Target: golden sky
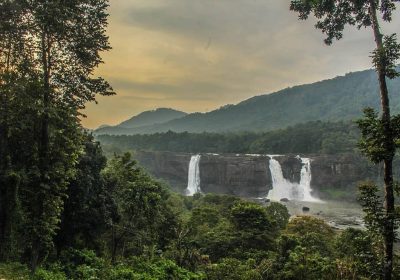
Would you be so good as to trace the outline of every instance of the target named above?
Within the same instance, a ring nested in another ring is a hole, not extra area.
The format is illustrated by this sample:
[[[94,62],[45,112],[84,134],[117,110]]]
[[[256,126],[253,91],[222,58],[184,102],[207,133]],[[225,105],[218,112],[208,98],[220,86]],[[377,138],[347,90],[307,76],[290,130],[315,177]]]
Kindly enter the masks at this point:
[[[323,44],[324,35],[313,27],[315,22],[312,18],[307,21],[298,21],[297,15],[289,10],[290,0],[110,0],[108,33],[113,50],[103,54],[104,63],[95,74],[106,78],[117,92],[117,96],[97,98],[98,104],[88,104],[85,113],[88,117],[83,120],[83,126],[90,128],[95,128],[102,124],[115,125],[143,111],[163,107],[167,107],[189,112],[201,112],[210,111],[226,104],[234,104],[255,95],[265,94],[294,85],[308,83],[341,75],[349,72],[370,68],[369,52],[374,48],[372,34],[369,29],[358,31],[353,27],[345,31],[344,39],[329,47]],[[388,33],[398,32],[400,25],[400,20],[397,19],[383,30]]]

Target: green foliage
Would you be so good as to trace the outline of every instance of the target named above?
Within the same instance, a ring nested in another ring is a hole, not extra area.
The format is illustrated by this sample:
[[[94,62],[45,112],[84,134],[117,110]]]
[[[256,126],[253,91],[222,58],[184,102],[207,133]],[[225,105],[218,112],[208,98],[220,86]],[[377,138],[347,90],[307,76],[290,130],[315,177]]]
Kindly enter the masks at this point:
[[[277,253],[272,254],[261,262],[258,269],[263,273],[263,279],[326,279],[336,279],[335,274],[336,270],[334,258],[326,248],[330,247],[330,240],[318,240],[319,236],[312,234],[305,238],[290,234],[282,234],[278,240],[278,248]],[[324,243],[322,245],[316,246],[304,240],[309,240],[310,236],[314,236],[315,238],[312,242]]]
[[[153,280],[153,278],[147,275],[141,275],[137,273],[129,267],[124,266],[122,265],[118,265],[110,271],[109,275],[109,279],[112,280],[139,280],[137,279],[144,280]]]
[[[3,278],[13,280],[28,280],[30,275],[30,274],[29,270],[27,266],[19,263],[0,263],[0,278]]]
[[[209,227],[214,227],[218,225],[220,219],[218,210],[212,207],[208,206],[204,206],[202,207],[197,207],[192,210],[192,214],[190,220],[190,227],[191,225],[194,229],[195,228],[201,225],[205,225]]]
[[[88,135],[85,140],[85,146],[84,151],[80,156],[77,166],[77,171],[74,179],[69,182],[67,190],[67,197],[64,203],[64,211],[61,217],[60,229],[57,234],[56,241],[57,250],[60,251],[65,248],[70,247],[90,248],[95,250],[99,250],[101,246],[98,237],[102,235],[106,230],[111,204],[101,173],[106,165],[106,159],[102,153],[99,143],[93,141],[92,137]]]
[[[340,233],[335,240],[335,251],[337,255],[337,268],[344,279],[353,279],[354,276],[367,278],[378,279],[381,275],[380,267],[383,253],[382,250],[382,240],[376,239],[367,232],[360,230],[349,228]]]
[[[111,129],[119,128],[120,129],[138,127],[146,126],[150,125],[157,124],[186,116],[187,114],[183,112],[168,108],[159,108],[155,110],[147,111],[143,112],[133,117],[132,118],[121,123],[115,127],[106,127],[102,129],[108,131]]]
[[[111,249],[111,254],[114,262],[122,247],[125,254],[142,254],[146,247],[154,245],[160,237],[158,232],[158,228],[167,217],[173,223],[173,218],[168,207],[165,203],[168,197],[167,191],[161,184],[154,180],[140,168],[137,165],[135,161],[131,160],[131,155],[127,153],[122,156],[117,156],[111,160],[103,173],[107,190],[114,205],[111,213],[109,226],[111,230],[109,238]],[[168,229],[162,233],[168,236]]]
[[[303,236],[309,233],[314,233],[319,234],[328,238],[332,238],[334,234],[332,228],[327,225],[323,220],[309,216],[300,216],[292,219],[289,223],[287,227],[287,232],[293,234],[300,235],[298,236]]]
[[[392,279],[393,269],[393,246],[395,239],[395,230],[396,216],[393,175],[393,161],[400,135],[399,131],[398,116],[392,117],[390,103],[392,98],[389,94],[390,90],[387,83],[387,78],[393,79],[399,76],[396,66],[397,61],[400,57],[400,45],[396,40],[396,33],[386,37],[381,33],[380,18],[387,23],[391,21],[393,13],[396,9],[397,0],[344,1],[334,0],[292,0],[290,9],[299,13],[299,18],[305,20],[312,14],[318,19],[315,26],[328,36],[324,42],[330,46],[334,39],[342,39],[344,28],[348,25],[356,25],[359,29],[363,27],[370,27],[377,47],[372,54],[372,61],[378,77],[381,115],[379,119],[373,108],[364,109],[364,118],[358,122],[362,135],[360,146],[362,152],[374,163],[384,162],[385,213],[381,215],[379,210],[375,217],[371,209],[376,208],[376,191],[372,188],[364,187],[362,200],[364,209],[367,213],[367,222],[372,230],[377,229],[384,239],[385,255],[383,266],[383,278],[388,280]]]
[[[400,135],[388,135],[384,132],[385,130],[385,123],[372,108],[366,108],[364,111],[364,118],[357,121],[358,124],[361,131],[362,136],[359,143],[359,147],[362,153],[368,157],[372,162],[377,163],[382,162],[384,159],[393,158],[395,153],[395,147],[394,143],[400,141]],[[393,127],[399,127],[398,121],[399,117],[395,116],[392,120]],[[389,150],[385,143],[389,142],[391,144]]]
[[[329,45],[336,39],[337,40],[341,39],[346,25],[356,25],[359,29],[363,27],[369,27],[373,24],[370,13],[371,1],[345,1],[331,0],[327,1],[319,0],[292,0],[291,3],[290,9],[299,13],[299,18],[303,20],[307,19],[312,13],[318,20],[315,26],[328,36],[327,37],[324,42]],[[376,2],[381,5],[378,8],[382,15],[382,19],[386,21],[391,21],[392,14],[396,7],[394,3],[398,0],[385,0]]]
[[[169,131],[178,132],[186,132],[199,134],[203,132],[224,133],[233,132],[238,133],[246,131],[257,132],[271,131],[317,120],[325,122],[349,121],[358,119],[362,114],[362,109],[367,106],[379,110],[380,101],[377,97],[379,85],[374,69],[360,72],[354,72],[338,77],[306,85],[290,87],[271,94],[256,96],[234,105],[229,106],[205,113],[196,113],[171,121],[156,125],[124,129],[117,127],[101,129],[96,134],[124,135],[147,134],[165,133]],[[391,108],[394,113],[400,113],[400,95],[396,94],[400,84],[400,79],[388,80],[389,95],[392,101]],[[163,145],[169,147],[164,149],[170,150],[179,148],[179,143],[171,141]],[[210,147],[214,147],[218,144],[210,143]],[[340,138],[334,140],[341,144]],[[237,144],[237,149],[242,148]],[[234,142],[228,145],[234,146]],[[241,139],[243,144],[245,139]]]
[[[399,77],[399,73],[396,68],[396,61],[400,59],[400,45],[397,41],[396,35],[395,33],[389,36],[384,36],[383,45],[382,47],[377,49],[373,51],[372,56],[372,61],[375,68],[379,72],[383,74],[390,79],[395,79],[393,78]]]
[[[82,250],[78,250],[70,248],[65,251],[63,251],[60,257],[60,262],[66,275],[67,275],[69,279],[101,279],[102,270],[106,268],[106,264],[104,260],[100,258],[92,251],[86,249]]]
[[[287,237],[285,241],[288,244],[292,244],[295,248],[299,246],[308,252],[317,254],[322,257],[328,257],[332,255],[333,248],[332,247],[332,241],[335,235],[333,229],[322,220],[309,216],[303,216],[301,217],[297,217],[291,220],[288,225],[286,231]],[[294,239],[292,239],[290,235],[294,235]]]
[[[151,261],[140,258],[134,258],[111,267],[104,265],[104,261],[102,260],[103,265],[99,266],[95,264],[83,264],[79,265],[75,264],[74,270],[72,270],[73,274],[64,279],[89,280],[93,280],[97,279],[102,280],[154,280],[163,279],[167,280],[174,279],[178,280],[182,279],[187,280],[203,279],[202,275],[197,273],[193,273],[178,266],[173,261],[162,259],[153,260]]]
[[[255,261],[250,259],[245,262],[242,262],[236,259],[229,258],[223,259],[220,263],[207,266],[205,270],[206,276],[207,274],[207,279],[212,280],[228,279],[235,280],[259,280],[263,279],[259,273],[256,268]]]
[[[224,258],[234,258],[244,260],[250,258],[254,258],[260,260],[268,253],[266,252],[274,247],[273,238],[278,234],[279,224],[283,223],[281,214],[286,218],[284,209],[279,209],[280,215],[270,215],[266,208],[262,206],[251,202],[243,201],[232,196],[207,194],[203,197],[197,199],[193,197],[194,203],[190,218],[188,220],[187,227],[184,226],[179,229],[178,237],[178,241],[172,245],[166,255],[174,257],[177,263],[193,268],[197,267],[208,260],[216,262]],[[186,257],[187,262],[183,261]]]
[[[137,279],[146,279],[175,280],[187,280],[204,279],[200,274],[193,273],[176,265],[173,261],[169,260],[162,259],[157,261],[152,262],[144,261],[139,259],[135,259],[129,263],[133,270],[142,277]],[[129,278],[131,279],[135,279],[137,278]]]
[[[334,266],[331,259],[322,256],[318,253],[309,253],[305,247],[298,246],[290,253],[288,261],[285,264],[281,273],[283,279],[300,280],[311,280],[315,279],[328,280],[333,279],[334,275]]]
[[[271,230],[272,226],[267,214],[265,208],[259,205],[254,203],[241,202],[234,205],[231,210],[231,221],[235,228],[239,230],[260,230],[258,231],[267,230]]]
[[[375,184],[368,182],[360,184],[359,189],[360,193],[359,200],[363,209],[366,214],[364,218],[366,225],[371,232],[377,234],[382,234],[384,230],[385,216],[385,211],[382,200],[378,192],[378,188]]]
[[[15,260],[30,264],[31,273],[24,264],[0,264],[0,278],[46,280],[173,279],[328,279],[358,277],[379,277],[379,268],[382,264],[382,236],[370,232],[382,233],[385,225],[381,203],[375,186],[363,186],[362,200],[369,232],[347,230],[338,234],[322,221],[309,217],[296,217],[289,222],[289,214],[285,206],[275,202],[264,206],[235,197],[208,194],[185,197],[173,194],[138,167],[129,154],[118,155],[107,162],[98,143],[83,132],[79,121],[81,109],[98,94],[111,95],[112,90],[108,82],[91,75],[101,61],[100,53],[109,49],[106,33],[108,0],[56,1],[33,1],[11,0],[0,3],[0,260]],[[367,70],[316,84],[286,89],[278,94],[256,97],[234,106],[228,106],[207,114],[192,114],[181,120],[170,121],[166,129],[199,131],[254,130],[270,130],[316,119],[331,120],[352,119],[358,115],[358,105],[377,108],[378,104],[372,97],[378,86]],[[126,137],[99,137],[106,144],[117,145],[120,150],[150,149],[190,152],[281,153],[334,153],[354,151],[358,133],[352,124],[317,121],[263,133],[164,133]],[[292,8],[305,18],[312,12],[317,13],[318,24],[328,35],[327,43],[340,38],[345,24],[370,25],[369,18],[365,17],[367,1],[292,1]],[[389,123],[378,120],[375,112],[371,109],[362,123],[365,151],[378,162],[395,154],[393,150],[381,148],[382,143],[393,139],[393,148],[399,141],[400,122],[398,115],[390,120],[391,138],[383,135]],[[399,56],[399,47],[393,35],[385,38],[383,46],[372,54],[376,68],[390,79],[397,75],[394,62]],[[385,0],[379,8],[385,20],[390,20],[395,1]],[[399,80],[392,80],[391,87],[398,87]],[[346,17],[350,13],[357,18]]]
[[[226,133],[222,134],[214,133],[189,133],[185,132],[181,133],[170,132],[147,135],[116,136],[104,135],[98,135],[97,138],[102,144],[106,152],[110,155],[115,153],[120,154],[122,150],[144,150],[167,151],[197,153],[195,152],[224,153],[268,153],[273,154],[278,153],[325,153],[332,154],[348,152],[354,152],[359,134],[356,127],[352,123],[344,122],[323,122],[317,121],[297,125],[283,129],[262,133],[243,132],[241,133]]]
[[[51,271],[40,268],[38,268],[32,278],[34,279],[32,280],[67,280],[67,279],[64,273],[57,271]],[[89,279],[87,278],[80,278],[83,279]]]
[[[276,225],[278,229],[285,229],[289,221],[290,215],[287,208],[282,204],[277,202],[271,202],[266,208],[266,210],[267,214],[270,218]]]
[[[93,71],[102,62],[100,53],[109,49],[108,39],[105,28],[107,24],[107,0],[59,1],[31,1],[13,0],[0,2],[0,35],[1,48],[0,55],[0,211],[0,248],[10,248],[0,252],[0,259],[19,258],[23,254],[30,259],[30,265],[33,270],[53,252],[53,239],[58,230],[68,183],[74,178],[78,159],[82,149],[83,135],[79,118],[86,102],[95,100],[97,94],[108,95],[113,93],[108,83],[101,78],[92,76]],[[15,174],[19,179],[10,181],[9,174]],[[5,198],[10,201],[3,203]]]

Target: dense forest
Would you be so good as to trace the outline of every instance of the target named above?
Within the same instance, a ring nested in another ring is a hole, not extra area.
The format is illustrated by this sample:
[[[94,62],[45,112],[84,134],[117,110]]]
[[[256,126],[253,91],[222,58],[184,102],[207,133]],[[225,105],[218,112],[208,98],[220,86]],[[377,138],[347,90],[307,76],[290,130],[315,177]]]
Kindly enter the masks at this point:
[[[368,231],[351,229],[336,231],[323,221],[309,216],[301,216],[289,220],[289,212],[283,204],[273,202],[265,206],[235,197],[209,194],[186,197],[172,193],[164,186],[148,176],[127,154],[108,160],[103,156],[99,144],[88,137],[83,154],[79,158],[75,178],[68,183],[62,214],[54,235],[49,241],[51,245],[32,276],[27,266],[16,262],[25,260],[26,236],[23,216],[15,226],[12,241],[13,250],[2,258],[9,261],[0,265],[0,275],[8,279],[44,279],[48,280],[79,279],[208,279],[212,280],[231,279],[290,279],[294,280],[301,279],[378,279],[380,274],[380,262],[382,258],[382,245],[378,236]],[[400,277],[400,267],[396,259],[394,276]]]
[[[103,153],[102,147],[81,125],[85,103],[93,101],[100,95],[113,95],[114,91],[105,79],[92,74],[102,62],[101,53],[111,49],[106,32],[109,0],[44,1],[40,0],[0,0],[0,279],[67,280],[206,279],[210,280],[269,279],[284,280],[381,279],[385,260],[384,230],[388,220],[377,187],[367,182],[360,186],[360,202],[365,213],[365,230],[334,230],[322,220],[309,216],[290,217],[287,208],[282,204],[271,202],[265,205],[234,197],[200,193],[188,198],[171,192],[168,187],[149,176],[126,152],[107,158]],[[122,140],[127,149],[162,149],[176,150],[219,149],[218,152],[322,152],[333,153],[354,150],[357,135],[352,124],[314,122],[278,131],[260,134],[248,133],[233,135],[174,133],[114,138]],[[390,273],[396,279],[400,279],[399,253],[395,251],[394,259],[390,261]],[[335,84],[334,88],[348,88],[348,99],[355,90],[345,84]],[[316,102],[323,99],[314,99],[299,95],[304,102]]]
[[[187,133],[189,132],[178,133],[170,131],[165,133],[159,133],[147,135],[122,135],[118,136],[108,135],[99,135],[95,137],[101,142],[106,155],[112,155],[115,153],[120,154],[126,151],[143,150],[166,151],[196,153],[240,153],[263,154],[285,154],[289,153],[310,154],[332,154],[353,152],[357,151],[357,145],[359,137],[359,131],[355,123],[349,122],[329,122],[315,121],[296,125],[287,128],[263,133],[244,132],[238,133]]]

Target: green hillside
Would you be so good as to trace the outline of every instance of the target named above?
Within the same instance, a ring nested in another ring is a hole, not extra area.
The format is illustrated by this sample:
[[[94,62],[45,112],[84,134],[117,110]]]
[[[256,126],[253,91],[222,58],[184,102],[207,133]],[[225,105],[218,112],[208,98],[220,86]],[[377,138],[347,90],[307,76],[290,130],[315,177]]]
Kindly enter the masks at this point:
[[[102,126],[97,129],[95,133],[106,134],[108,133],[113,134],[122,134],[129,133],[130,129],[135,128],[146,126],[149,126],[165,122],[166,122],[183,117],[188,114],[187,113],[168,108],[159,108],[155,110],[147,111],[143,112],[123,122],[116,126]]]
[[[350,122],[327,122],[315,121],[296,125],[283,129],[260,133],[248,132],[226,133],[215,133],[211,132],[197,133],[178,133],[170,131],[165,133],[159,133],[148,135],[100,135],[96,137],[101,143],[103,148],[107,155],[120,154],[129,150],[145,150],[178,152],[197,153],[240,153],[263,154],[285,154],[289,153],[310,154],[331,154],[353,152],[356,150],[356,145],[359,138],[359,131],[355,124]]]
[[[228,105],[207,113],[198,113],[190,114],[184,117],[158,124],[122,130],[120,133],[108,132],[108,134],[144,134],[169,131],[182,132],[196,132],[261,131],[266,131],[315,120],[330,121],[352,120],[360,116],[363,108],[367,106],[377,108],[380,102],[376,74],[372,69],[348,74],[339,77],[311,84],[292,87],[271,94],[257,96],[244,101],[236,105]],[[400,78],[389,82],[393,112],[400,112],[400,97],[398,93],[400,86]],[[107,134],[102,131],[97,131],[97,134]]]

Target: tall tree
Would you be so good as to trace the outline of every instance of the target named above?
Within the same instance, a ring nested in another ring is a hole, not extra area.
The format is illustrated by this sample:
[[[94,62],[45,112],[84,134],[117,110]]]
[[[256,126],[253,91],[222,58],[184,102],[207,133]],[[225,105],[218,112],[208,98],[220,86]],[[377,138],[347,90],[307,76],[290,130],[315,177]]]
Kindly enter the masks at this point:
[[[103,154],[99,143],[94,141],[93,136],[87,134],[85,144],[84,153],[80,156],[75,177],[73,180],[68,183],[67,193],[67,197],[64,204],[64,210],[61,217],[60,229],[55,240],[58,254],[63,249],[70,247],[77,248],[87,248],[99,251],[99,238],[105,232],[107,224],[107,219],[109,211],[108,207],[112,204],[106,191],[104,181],[101,175],[101,171],[105,168],[107,160]]]
[[[398,0],[351,0],[347,1],[337,0],[292,0],[290,9],[299,13],[299,18],[305,21],[312,13],[318,20],[315,26],[327,35],[325,43],[329,45],[336,39],[341,39],[346,25],[354,25],[359,28],[366,27],[371,28],[377,48],[373,51],[373,63],[377,72],[380,87],[381,113],[380,119],[375,115],[372,109],[365,110],[366,118],[359,123],[362,132],[361,149],[374,163],[383,162],[384,168],[385,212],[385,222],[383,226],[383,234],[385,246],[385,256],[383,272],[384,279],[392,279],[393,257],[393,245],[395,237],[395,210],[393,172],[392,166],[396,148],[396,143],[399,137],[398,132],[398,118],[391,118],[389,96],[386,78],[392,79],[398,76],[395,67],[396,60],[400,58],[400,47],[396,40],[396,35],[384,36],[380,27],[380,20],[390,22]]]
[[[56,0],[32,0],[26,2],[26,9],[31,22],[30,34],[31,42],[34,46],[34,57],[36,61],[36,69],[40,75],[41,90],[39,100],[42,106],[38,142],[38,177],[35,183],[36,189],[36,195],[30,200],[34,203],[29,209],[33,219],[32,230],[31,264],[34,269],[40,258],[45,255],[58,224],[66,185],[65,179],[71,176],[81,147],[73,143],[79,143],[79,109],[84,108],[85,103],[94,100],[96,94],[109,95],[113,93],[109,84],[101,78],[93,78],[93,71],[102,61],[99,53],[110,49],[105,31],[107,24],[108,0],[74,0],[70,1]]]
[[[16,117],[23,115],[21,113],[26,104],[26,85],[30,78],[27,72],[29,65],[28,57],[29,55],[29,46],[26,42],[27,27],[26,22],[23,16],[23,5],[17,1],[1,1],[0,4],[0,259],[10,259],[18,250],[14,248],[17,216],[16,215],[19,203],[18,198],[21,175],[13,159],[15,152],[13,149],[17,142],[15,136],[22,129],[21,125],[21,121],[16,121]]]
[[[153,179],[140,168],[137,165],[136,161],[132,161],[130,153],[127,153],[121,156],[117,156],[109,161],[107,168],[103,172],[106,187],[114,204],[109,223],[110,231],[109,237],[110,241],[110,253],[113,263],[118,256],[131,255],[138,255],[142,254],[146,247],[158,244],[160,226],[165,221],[169,211],[165,204],[168,194],[161,184]]]
[[[11,195],[15,196],[16,190],[21,189],[17,197],[26,216],[24,226],[27,242],[25,250],[30,256],[31,267],[35,269],[39,262],[45,258],[53,244],[53,238],[59,225],[67,184],[74,176],[76,163],[83,148],[83,141],[80,109],[84,108],[86,102],[94,101],[97,94],[109,95],[114,94],[109,84],[101,78],[93,76],[93,71],[102,61],[99,53],[110,49],[106,33],[108,0],[6,0],[0,2],[0,60],[0,89],[1,93],[0,132],[0,189],[1,193],[0,206],[0,237],[10,235],[4,232],[10,219],[10,210],[16,206],[6,202]],[[7,173],[13,175],[9,181]]]

